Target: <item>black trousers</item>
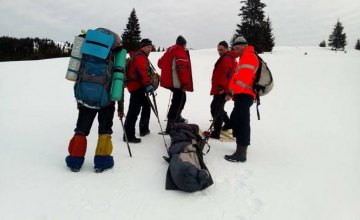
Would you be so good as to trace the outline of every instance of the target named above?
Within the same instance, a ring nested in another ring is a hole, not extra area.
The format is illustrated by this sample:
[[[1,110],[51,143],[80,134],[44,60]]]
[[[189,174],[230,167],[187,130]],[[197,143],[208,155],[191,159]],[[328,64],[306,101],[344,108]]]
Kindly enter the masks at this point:
[[[93,122],[97,114],[98,114],[98,119],[99,125],[98,130],[98,134],[112,134],[113,119],[115,110],[115,102],[112,102],[111,104],[103,108],[99,109],[94,109],[88,108],[82,105],[79,105],[79,111],[78,118],[75,130],[74,130],[76,134],[78,134],[88,136],[90,132]]]
[[[250,108],[252,105],[254,101],[252,96],[247,94],[236,94],[238,95],[234,95],[234,107],[230,117],[231,122],[233,130],[233,136],[236,137],[236,141],[237,145],[243,146],[247,146],[250,145],[250,135],[251,131],[250,124]]]
[[[213,98],[212,102],[210,106],[211,110],[211,114],[214,120],[214,130],[213,132],[217,135],[219,135],[221,130],[221,127],[224,121],[226,125],[229,126],[230,120],[227,114],[224,110],[224,107],[226,102],[225,98],[226,94],[217,94],[213,96]]]
[[[138,116],[141,110],[141,114],[139,126],[140,133],[143,133],[149,130],[149,123],[151,111],[150,105],[146,96],[146,92],[145,88],[140,88],[130,93],[130,101],[128,110],[124,126],[125,130],[126,133],[128,138],[131,139],[135,137],[135,127]]]
[[[168,119],[175,121],[178,119],[182,112],[184,108],[186,101],[186,92],[184,92],[180,89],[176,89],[174,88],[170,90],[174,93],[173,94],[171,102],[171,105],[169,109],[168,116],[167,114]]]

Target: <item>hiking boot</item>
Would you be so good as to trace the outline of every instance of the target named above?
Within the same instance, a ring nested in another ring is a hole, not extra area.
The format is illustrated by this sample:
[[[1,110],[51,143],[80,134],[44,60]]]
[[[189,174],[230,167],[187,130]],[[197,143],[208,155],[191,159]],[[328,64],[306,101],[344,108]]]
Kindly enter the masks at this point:
[[[174,122],[179,123],[187,123],[188,121],[188,120],[184,118],[180,115],[176,121]]]
[[[225,124],[222,128],[223,131],[227,131],[227,130],[231,129],[231,128],[230,124]]]
[[[131,143],[140,143],[141,141],[141,139],[134,136],[135,137],[130,137],[132,138],[128,137],[128,142]],[[124,135],[123,140],[125,143],[126,141],[126,139]]]
[[[226,155],[225,154],[224,159],[231,162],[244,162],[248,159],[246,158],[247,152],[247,146],[237,146],[237,149],[235,153],[231,155]]]
[[[149,134],[150,134],[150,130],[148,129],[149,130],[141,131],[140,132],[140,136],[143,137]]]
[[[220,133],[216,132],[212,132],[210,136],[210,138],[216,139],[220,139]]]

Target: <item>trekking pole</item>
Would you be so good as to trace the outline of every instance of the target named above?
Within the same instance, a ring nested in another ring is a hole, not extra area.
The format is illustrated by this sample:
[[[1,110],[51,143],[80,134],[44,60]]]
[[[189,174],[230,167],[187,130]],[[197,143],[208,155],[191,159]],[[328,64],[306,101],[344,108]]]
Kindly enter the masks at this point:
[[[120,117],[120,121],[122,126],[125,138],[127,145],[128,151],[131,158],[132,156],[131,149],[130,148],[127,135],[125,130],[123,122],[122,117]]]
[[[153,111],[158,121],[163,139],[167,152],[169,153],[168,151],[168,147],[166,143],[166,140],[165,139],[163,130],[161,124],[158,113],[157,105],[155,97],[155,94],[154,93],[150,94],[153,96],[153,100],[154,104],[152,102],[149,96],[149,94],[146,94],[146,96],[151,108]]]
[[[171,91],[169,98],[167,109],[166,118],[164,121],[167,121],[167,116],[169,112],[171,99],[172,99],[172,94],[173,94]]]
[[[149,59],[150,68],[155,72],[156,72],[156,70],[152,63],[151,63]]]

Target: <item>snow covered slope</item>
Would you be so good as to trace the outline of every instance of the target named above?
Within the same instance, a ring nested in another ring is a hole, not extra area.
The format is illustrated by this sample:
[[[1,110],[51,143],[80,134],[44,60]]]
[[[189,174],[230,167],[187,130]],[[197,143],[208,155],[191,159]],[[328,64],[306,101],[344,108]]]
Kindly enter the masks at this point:
[[[322,48],[277,47],[272,54],[261,55],[269,64],[275,79],[275,90],[263,99],[260,108],[262,120],[257,120],[254,105],[252,109],[252,142],[246,163],[231,163],[224,160],[223,155],[234,152],[235,144],[210,140],[211,150],[205,159],[215,182],[213,186],[201,192],[189,193],[165,190],[165,176],[168,165],[162,158],[166,153],[155,115],[151,119],[151,135],[145,137],[141,144],[132,144],[133,159],[129,157],[125,144],[122,140],[122,129],[118,119],[114,118],[113,136],[115,168],[101,174],[93,173],[93,159],[97,138],[97,121],[94,122],[92,131],[88,138],[88,150],[84,166],[79,174],[70,172],[65,164],[68,142],[72,136],[77,116],[76,104],[73,97],[73,83],[64,79],[68,62],[67,58],[33,61],[0,63],[0,219],[27,219],[31,220],[46,219],[195,219],[278,220],[299,219],[360,220],[360,98],[359,94],[360,76],[360,51],[349,50],[347,54]],[[215,49],[191,51],[195,89],[188,97],[183,116],[193,123],[198,123],[203,130],[209,127],[211,97],[209,96],[211,72],[218,55]],[[163,128],[170,92],[159,88],[157,98]],[[153,53],[149,57],[155,65],[162,53]],[[233,103],[228,103],[226,107],[230,114]],[[126,99],[127,107],[129,94]]]

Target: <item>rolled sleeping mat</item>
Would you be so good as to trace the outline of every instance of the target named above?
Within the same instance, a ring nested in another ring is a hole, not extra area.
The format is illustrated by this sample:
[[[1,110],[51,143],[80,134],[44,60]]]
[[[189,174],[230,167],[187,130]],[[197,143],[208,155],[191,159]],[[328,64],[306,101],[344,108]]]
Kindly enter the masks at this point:
[[[76,36],[74,40],[68,67],[67,71],[66,76],[65,78],[71,81],[76,81],[77,77],[78,76],[81,64],[82,54],[80,51],[82,46],[84,42],[84,37],[78,36]]]
[[[125,70],[126,60],[126,56],[127,52],[126,49],[122,49],[116,52],[115,55],[114,70],[111,89],[110,94],[110,99],[114,101],[119,101],[122,99],[123,91],[123,85]]]

